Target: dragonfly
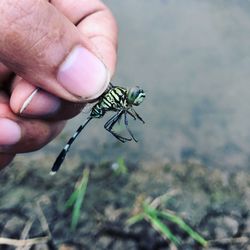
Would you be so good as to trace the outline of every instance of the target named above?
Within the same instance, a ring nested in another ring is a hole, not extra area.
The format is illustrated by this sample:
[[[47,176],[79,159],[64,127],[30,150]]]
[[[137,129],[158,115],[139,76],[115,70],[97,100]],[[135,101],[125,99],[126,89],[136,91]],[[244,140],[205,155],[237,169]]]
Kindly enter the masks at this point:
[[[61,166],[72,144],[81,132],[91,120],[101,118],[109,111],[115,112],[115,114],[104,124],[104,128],[109,132],[117,139],[122,143],[133,140],[133,141],[137,142],[137,140],[130,129],[128,125],[128,116],[131,116],[134,120],[138,120],[137,119],[143,123],[146,123],[144,121],[135,110],[133,106],[138,106],[142,103],[146,96],[145,93],[141,87],[137,86],[129,88],[119,87],[121,86],[115,86],[110,82],[108,89],[98,98],[97,102],[91,109],[90,114],[82,125],[81,124],[73,135],[68,141],[56,159],[51,169],[50,174],[53,175],[57,173]],[[129,135],[129,137],[122,136],[115,132],[113,128],[118,123],[123,119],[124,123]]]

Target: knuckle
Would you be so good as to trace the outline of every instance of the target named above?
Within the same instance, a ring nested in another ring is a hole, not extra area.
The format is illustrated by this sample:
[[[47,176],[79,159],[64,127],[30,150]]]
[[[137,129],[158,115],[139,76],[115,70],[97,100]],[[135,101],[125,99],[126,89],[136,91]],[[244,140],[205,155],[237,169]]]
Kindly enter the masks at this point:
[[[6,1],[1,1],[0,6],[1,17],[0,28],[1,35],[0,38],[0,53],[1,61],[3,62],[15,71],[20,72],[24,71],[23,63],[25,63],[25,59],[29,56],[27,52],[34,37],[35,27],[31,27],[35,21],[37,16],[39,4],[41,0],[34,1],[30,0],[4,0]],[[22,61],[19,61],[21,57]]]
[[[51,55],[56,43],[58,46],[58,53],[52,53],[60,55],[58,54],[63,50],[62,41],[65,35],[65,28],[62,24],[62,16],[57,13],[46,0],[2,0],[0,3],[0,13],[3,13],[0,24],[0,30],[1,34],[0,39],[0,59],[5,64],[13,71],[20,75],[26,75],[31,72],[36,71],[37,67],[46,68],[48,60],[53,62],[51,66],[56,68],[58,62],[55,58],[51,59]],[[37,65],[34,70],[33,65]]]
[[[71,6],[77,2],[74,0],[51,0],[51,4],[52,4],[63,13],[65,13],[67,10],[69,5],[70,6]]]
[[[19,32],[17,31],[22,32],[28,22],[27,21],[31,19],[35,14],[37,7],[37,3],[40,1],[33,1],[29,0],[25,1],[21,0],[21,1],[14,0],[14,1],[9,0],[1,1],[0,8],[2,16],[1,23],[1,27],[8,35],[8,33],[12,33],[14,31]]]

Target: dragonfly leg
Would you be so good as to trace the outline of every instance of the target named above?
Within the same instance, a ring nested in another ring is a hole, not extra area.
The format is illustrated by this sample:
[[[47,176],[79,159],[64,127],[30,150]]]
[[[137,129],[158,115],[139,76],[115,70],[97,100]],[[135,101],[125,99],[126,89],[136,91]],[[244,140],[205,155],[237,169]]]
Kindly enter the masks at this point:
[[[135,120],[136,120],[136,116],[131,112],[129,110],[125,111]]]
[[[126,138],[119,135],[112,130],[114,125],[119,121],[124,113],[123,109],[122,111],[120,111],[112,117],[105,123],[104,128],[109,132],[116,138],[120,141],[124,143],[124,142],[129,141],[132,139],[130,138]]]
[[[127,129],[127,130],[131,136],[134,141],[137,142],[137,140],[134,136],[128,125],[127,113],[129,112],[125,111],[124,114],[124,122]]]
[[[145,122],[134,109],[131,109],[132,112],[129,112],[129,113],[132,117],[136,117],[137,118],[143,123],[145,123]],[[133,115],[132,113],[133,112]]]

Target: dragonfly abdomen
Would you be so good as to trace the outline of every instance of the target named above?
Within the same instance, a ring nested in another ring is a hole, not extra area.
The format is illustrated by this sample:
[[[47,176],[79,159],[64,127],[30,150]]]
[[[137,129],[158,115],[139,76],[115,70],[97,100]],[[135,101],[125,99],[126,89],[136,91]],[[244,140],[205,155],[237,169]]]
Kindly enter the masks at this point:
[[[91,117],[95,118],[99,118],[103,117],[106,111],[98,102],[96,105],[95,104],[91,111],[90,116]]]

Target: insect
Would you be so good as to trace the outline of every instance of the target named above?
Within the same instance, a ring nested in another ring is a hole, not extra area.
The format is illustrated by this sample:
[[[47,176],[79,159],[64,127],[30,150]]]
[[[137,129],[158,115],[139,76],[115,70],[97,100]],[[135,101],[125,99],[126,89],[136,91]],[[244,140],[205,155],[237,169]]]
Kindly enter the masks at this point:
[[[105,123],[104,128],[120,141],[124,143],[124,142],[134,140],[136,143],[137,141],[132,132],[128,126],[128,115],[132,117],[135,121],[137,119],[144,123],[145,123],[138,113],[134,110],[133,106],[137,106],[141,104],[145,97],[145,92],[139,86],[129,88],[125,88],[117,86],[115,86],[110,83],[108,88],[99,98],[96,104],[92,108],[90,114],[85,122],[80,126],[69,140],[58,156],[54,163],[52,168],[50,174],[53,175],[58,171],[64,160],[72,144],[80,133],[91,120],[95,118],[101,118],[109,111],[117,112]],[[131,137],[124,137],[113,131],[113,126],[118,122],[122,120],[120,119],[124,119],[124,123],[128,132]]]

